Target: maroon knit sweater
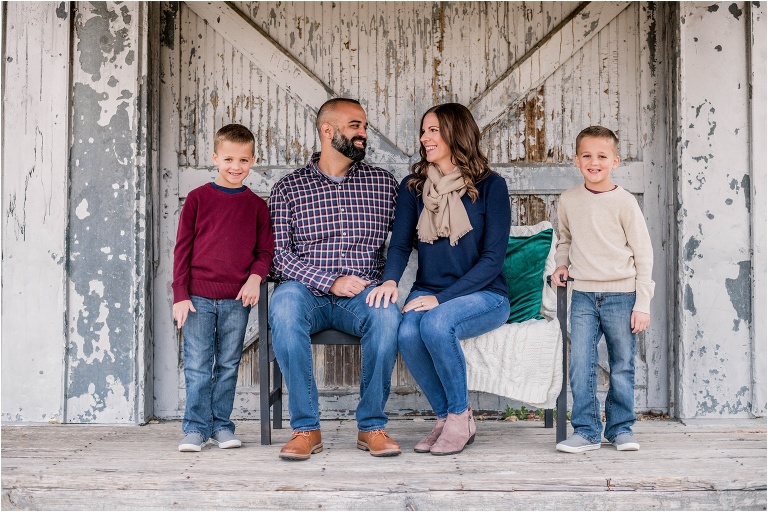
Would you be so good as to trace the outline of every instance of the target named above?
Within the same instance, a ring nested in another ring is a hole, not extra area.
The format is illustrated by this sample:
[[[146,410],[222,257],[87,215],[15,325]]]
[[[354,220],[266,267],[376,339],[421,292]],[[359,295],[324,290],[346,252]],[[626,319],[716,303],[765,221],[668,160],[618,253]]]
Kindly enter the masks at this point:
[[[265,279],[269,272],[274,252],[274,243],[267,203],[247,188],[241,192],[230,194],[217,189],[210,183],[192,190],[187,197],[181,212],[174,255],[173,287],[174,303],[188,299],[193,295],[214,299],[234,299],[251,274],[256,274]]]

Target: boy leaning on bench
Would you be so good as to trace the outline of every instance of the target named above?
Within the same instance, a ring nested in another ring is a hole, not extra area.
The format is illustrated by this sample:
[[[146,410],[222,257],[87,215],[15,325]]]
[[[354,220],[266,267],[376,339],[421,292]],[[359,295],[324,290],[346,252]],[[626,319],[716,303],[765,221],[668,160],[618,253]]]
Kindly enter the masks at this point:
[[[632,427],[636,418],[634,412],[634,365],[637,334],[650,325],[650,303],[655,287],[652,277],[653,254],[649,233],[642,213],[634,196],[611,181],[611,173],[619,164],[618,139],[614,132],[601,126],[590,126],[577,135],[574,161],[584,179],[584,183],[563,193],[558,204],[559,238],[555,258],[557,267],[551,278],[559,286],[565,286],[568,276],[573,277],[573,292],[570,310],[571,320],[571,353],[569,373],[573,404],[571,423],[575,434],[556,445],[559,452],[576,453],[599,449],[603,432],[599,402],[596,395],[597,384],[598,342],[604,334],[609,354],[610,383],[605,405],[606,423],[604,435],[619,451],[639,450],[639,445],[633,436]]]
[[[389,379],[397,350],[396,326],[401,316],[397,309],[369,308],[365,299],[372,287],[380,283],[384,238],[380,232],[391,228],[396,196],[396,181],[389,172],[358,163],[365,154],[366,130],[365,113],[355,100],[335,99],[324,105],[318,116],[318,130],[328,129],[327,139],[323,138],[323,156],[333,155],[345,165],[341,173],[327,172],[315,155],[309,165],[281,180],[271,194],[272,220],[266,203],[243,184],[254,162],[254,136],[245,126],[227,125],[216,133],[213,158],[219,172],[215,181],[191,191],[182,210],[174,255],[173,314],[179,328],[184,327],[184,368],[187,397],[182,428],[185,435],[178,450],[199,452],[209,439],[222,448],[240,447],[230,416],[250,307],[259,302],[259,285],[270,271],[275,251],[273,231],[302,229],[305,208],[322,208],[321,218],[351,223],[343,231],[328,223],[328,234],[340,237],[323,254],[323,265],[305,260],[317,252],[302,251],[303,238],[294,235],[279,245],[292,254],[276,259],[274,268],[281,280],[294,284],[280,286],[282,293],[304,291],[303,302],[317,302],[309,310],[326,309],[327,325],[311,332],[331,327],[348,330],[364,339],[373,332],[333,321],[345,303],[361,299],[360,311],[387,318],[387,335],[375,338],[386,341],[390,349],[376,348],[384,360],[368,361],[377,376],[373,390],[363,370],[361,385],[362,400],[358,412],[358,446],[378,456],[397,455],[401,449],[383,430]],[[634,359],[636,336],[650,325],[649,305],[655,288],[651,276],[653,257],[649,233],[635,197],[610,181],[611,173],[619,164],[617,135],[607,128],[592,125],[577,136],[575,162],[585,182],[563,193],[558,204],[559,238],[555,259],[558,265],[551,278],[562,287],[570,276],[574,281],[571,309],[571,358],[569,374],[573,397],[572,436],[556,446],[558,451],[577,453],[600,448],[603,427],[596,392],[597,344],[605,334],[610,361],[610,386],[606,401],[606,438],[621,451],[640,449],[631,429],[634,422]],[[270,315],[275,351],[286,378],[294,436],[279,454],[284,460],[305,460],[321,449],[317,393],[311,373],[311,351],[296,359],[295,345],[286,344],[285,315],[296,315],[297,301],[280,308],[282,294],[275,294]],[[345,239],[367,226],[363,219],[348,216],[337,192],[361,179],[359,194],[364,193],[372,172],[382,193],[382,229],[376,230],[377,247],[371,247],[371,272],[362,275],[335,270],[331,260],[345,257]],[[329,189],[307,203],[301,199],[317,187],[311,183],[320,183]],[[307,179],[313,178],[292,190],[284,186],[286,179]],[[316,220],[311,232],[327,240]],[[297,395],[308,381],[310,395]],[[283,218],[285,211],[296,217]]]

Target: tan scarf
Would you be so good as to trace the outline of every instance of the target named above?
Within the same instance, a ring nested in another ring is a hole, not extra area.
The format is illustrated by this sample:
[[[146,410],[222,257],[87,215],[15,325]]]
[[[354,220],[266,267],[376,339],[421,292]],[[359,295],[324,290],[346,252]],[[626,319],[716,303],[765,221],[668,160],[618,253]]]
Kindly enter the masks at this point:
[[[420,241],[431,244],[439,237],[448,237],[451,245],[456,246],[460,238],[473,229],[470,222],[461,198],[466,192],[466,185],[461,173],[456,170],[444,176],[436,166],[430,165],[427,169],[427,176],[423,188],[422,197],[424,206],[418,222],[418,236]]]

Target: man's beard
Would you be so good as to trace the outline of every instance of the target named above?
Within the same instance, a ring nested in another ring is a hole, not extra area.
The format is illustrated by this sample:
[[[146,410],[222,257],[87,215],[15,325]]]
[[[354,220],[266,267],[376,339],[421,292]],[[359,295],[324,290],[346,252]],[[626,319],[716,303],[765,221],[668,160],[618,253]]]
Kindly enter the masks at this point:
[[[367,142],[365,138],[356,136],[351,139],[349,139],[339,132],[334,130],[334,135],[331,143],[332,147],[345,156],[355,162],[362,161],[365,157]],[[353,142],[360,140],[364,143],[362,148],[355,146]]]

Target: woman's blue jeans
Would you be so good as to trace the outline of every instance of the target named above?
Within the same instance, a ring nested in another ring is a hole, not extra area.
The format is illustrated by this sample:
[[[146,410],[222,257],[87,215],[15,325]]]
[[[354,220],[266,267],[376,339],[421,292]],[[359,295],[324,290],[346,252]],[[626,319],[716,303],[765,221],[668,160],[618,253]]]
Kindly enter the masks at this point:
[[[297,281],[288,281],[278,286],[271,297],[269,309],[269,321],[272,332],[273,348],[288,390],[288,404],[291,428],[295,431],[307,431],[320,429],[318,390],[314,376],[310,335],[331,328],[361,337],[361,359],[360,400],[356,412],[358,430],[365,432],[382,429],[389,420],[384,410],[390,392],[391,378],[397,355],[396,335],[402,315],[396,305],[391,305],[387,308],[372,308],[367,305],[366,298],[370,288],[351,298],[326,295],[318,297],[312,294],[307,287]]]
[[[206,440],[220,430],[235,431],[235,426],[230,417],[233,407],[239,364],[241,359],[250,306],[244,307],[241,301],[229,299],[212,299],[196,296],[190,296],[196,312],[190,311],[183,328],[183,356],[186,393],[186,403],[182,427],[184,434],[197,432]]]
[[[582,292],[573,290],[571,305],[571,345],[569,373],[573,404],[571,419],[574,433],[595,444],[600,443],[603,429],[597,392],[598,343],[604,333],[609,356],[610,382],[605,405],[606,419],[605,436],[611,443],[620,434],[631,433],[636,417],[634,411],[634,363],[636,335],[632,333],[630,324],[632,311],[635,301],[635,293]]]
[[[448,413],[459,414],[469,409],[469,401],[465,358],[459,340],[475,337],[499,327],[508,319],[510,307],[508,298],[488,291],[480,291],[445,302],[428,311],[410,311],[404,314],[398,333],[398,347],[408,368],[438,417],[443,419]],[[418,297],[433,294],[425,291],[413,291],[407,299],[406,303]]]

